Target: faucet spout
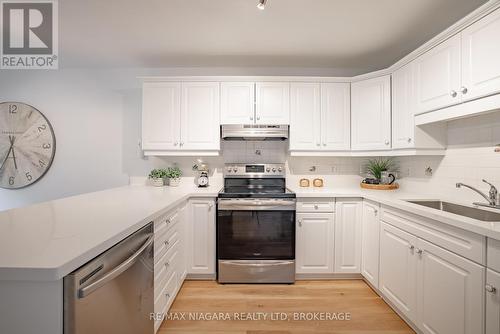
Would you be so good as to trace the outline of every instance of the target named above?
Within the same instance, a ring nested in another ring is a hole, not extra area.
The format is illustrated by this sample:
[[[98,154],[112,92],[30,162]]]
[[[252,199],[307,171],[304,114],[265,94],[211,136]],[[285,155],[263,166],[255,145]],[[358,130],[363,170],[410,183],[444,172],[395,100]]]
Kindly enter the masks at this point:
[[[490,206],[495,206],[497,205],[496,200],[496,198],[491,198],[489,197],[481,191],[469,185],[462,183],[456,183],[456,187],[458,188],[465,187],[470,189],[482,196],[482,197],[486,199]]]

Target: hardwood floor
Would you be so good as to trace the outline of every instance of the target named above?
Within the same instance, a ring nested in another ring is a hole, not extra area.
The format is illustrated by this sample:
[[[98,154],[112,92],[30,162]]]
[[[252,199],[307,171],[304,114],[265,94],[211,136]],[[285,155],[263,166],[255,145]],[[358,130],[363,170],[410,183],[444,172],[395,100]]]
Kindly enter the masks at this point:
[[[171,319],[164,321],[158,333],[164,334],[185,333],[202,333],[269,334],[350,333],[384,334],[415,333],[379,296],[375,294],[367,284],[360,280],[332,280],[330,281],[299,281],[294,285],[221,285],[211,281],[186,281],[170,310]],[[294,319],[294,316],[312,317],[315,311],[318,318],[323,311],[323,320],[317,319],[304,320]],[[335,315],[339,317],[346,313],[350,314],[350,320],[333,320]],[[281,313],[284,320],[280,320],[275,312]],[[215,320],[207,320],[211,317],[219,317]],[[183,315],[187,319],[180,319]]]

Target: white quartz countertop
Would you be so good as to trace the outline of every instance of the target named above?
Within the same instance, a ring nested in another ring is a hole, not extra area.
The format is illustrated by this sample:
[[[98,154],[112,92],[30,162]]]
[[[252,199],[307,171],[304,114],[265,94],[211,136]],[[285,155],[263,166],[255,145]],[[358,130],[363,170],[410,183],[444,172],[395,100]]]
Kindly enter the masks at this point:
[[[159,216],[170,210],[190,197],[216,197],[222,186],[213,185],[207,188],[198,188],[193,184],[181,184],[180,187],[129,186],[76,196],[0,212],[0,280],[58,280],[92,259]],[[397,190],[389,192],[385,191],[366,190],[355,187],[349,188],[308,188],[292,187],[299,197],[356,197],[371,200],[416,214],[492,238],[500,240],[500,222],[492,222],[488,223],[424,207],[403,201],[414,199],[436,199]]]
[[[0,212],[0,280],[59,280],[147,224],[160,215],[165,213],[190,197],[216,197],[221,188],[214,185],[207,188],[198,188],[193,184],[183,184],[177,187],[128,186],[46,202],[22,208],[14,209]]]

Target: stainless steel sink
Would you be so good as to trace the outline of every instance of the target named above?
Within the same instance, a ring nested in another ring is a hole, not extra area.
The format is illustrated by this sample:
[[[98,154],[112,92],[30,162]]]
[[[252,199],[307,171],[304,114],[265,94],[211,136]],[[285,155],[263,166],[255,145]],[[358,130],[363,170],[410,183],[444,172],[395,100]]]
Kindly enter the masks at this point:
[[[451,213],[487,222],[500,222],[500,213],[484,210],[472,207],[465,206],[447,202],[435,200],[408,200],[407,202]]]

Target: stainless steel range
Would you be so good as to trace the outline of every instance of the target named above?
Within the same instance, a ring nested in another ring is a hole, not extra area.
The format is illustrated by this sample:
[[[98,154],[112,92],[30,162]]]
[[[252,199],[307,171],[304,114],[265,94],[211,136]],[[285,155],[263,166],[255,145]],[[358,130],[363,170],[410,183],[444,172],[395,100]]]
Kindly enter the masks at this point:
[[[295,223],[296,195],[286,188],[285,169],[284,164],[230,164],[225,166],[224,173],[224,189],[219,193],[217,207],[217,240],[218,282],[223,283],[293,283],[295,279]]]

